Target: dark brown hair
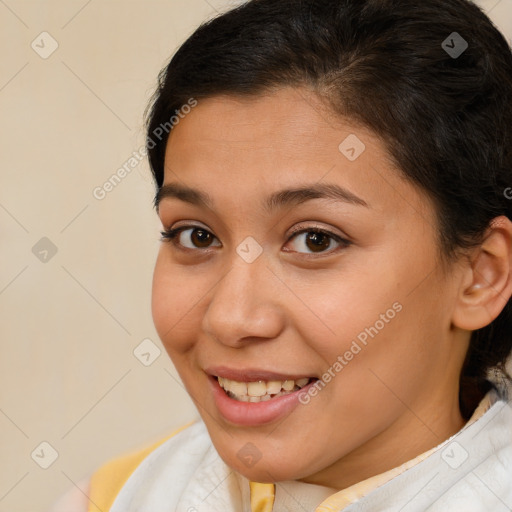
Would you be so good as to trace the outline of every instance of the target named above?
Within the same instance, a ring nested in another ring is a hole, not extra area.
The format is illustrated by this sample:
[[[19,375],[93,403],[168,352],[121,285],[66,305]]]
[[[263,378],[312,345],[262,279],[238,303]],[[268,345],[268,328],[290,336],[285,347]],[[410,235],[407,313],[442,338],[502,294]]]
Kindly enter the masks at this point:
[[[491,220],[500,215],[512,218],[512,203],[505,192],[512,184],[512,55],[506,40],[477,6],[466,0],[253,0],[200,26],[179,49],[160,74],[158,87],[147,114],[147,145],[150,164],[158,191],[163,182],[165,148],[170,129],[182,106],[191,101],[222,94],[257,95],[276,87],[289,86],[308,86],[326,100],[335,112],[362,123],[381,136],[396,164],[404,176],[423,190],[435,203],[439,227],[439,246],[442,257],[449,261],[463,250],[479,244]],[[471,343],[461,377],[460,405],[463,416],[469,417],[479,399],[490,387],[486,370],[504,362],[512,347],[512,304],[510,300],[499,317],[488,326],[472,333]]]

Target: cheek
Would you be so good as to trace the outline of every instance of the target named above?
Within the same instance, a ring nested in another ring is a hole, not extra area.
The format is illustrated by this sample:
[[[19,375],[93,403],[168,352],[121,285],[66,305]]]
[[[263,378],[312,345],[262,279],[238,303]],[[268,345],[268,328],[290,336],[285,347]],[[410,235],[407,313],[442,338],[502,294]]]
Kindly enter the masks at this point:
[[[162,250],[158,257],[154,270],[152,288],[152,310],[153,322],[161,340],[169,354],[184,352],[190,348],[194,338],[194,327],[197,323],[198,314],[200,314],[201,300],[207,291],[201,288],[200,280],[191,280],[189,275],[177,266],[167,262]]]
[[[436,299],[441,302],[436,286],[424,286],[420,292],[411,294],[408,290],[398,290],[389,295],[383,294],[378,301],[372,299],[371,307],[364,308],[364,301],[360,304],[350,304],[350,312],[340,317],[337,325],[340,333],[345,326],[346,335],[342,335],[336,346],[337,351],[329,354],[329,364],[341,356],[333,370],[336,375],[332,389],[333,398],[339,405],[340,410],[357,411],[357,415],[374,423],[376,418],[390,418],[401,410],[403,403],[414,403],[428,388],[433,389],[439,377],[438,369],[445,366],[442,360],[442,347],[446,326],[442,319],[442,306],[435,304]]]
[[[320,321],[316,321],[316,328],[304,317],[300,320],[302,328],[301,336],[321,357],[324,362],[326,371],[336,375],[333,389],[344,386],[343,392],[336,395],[351,401],[357,393],[347,392],[346,385],[350,384],[350,389],[366,390],[369,396],[390,395],[385,387],[370,370],[384,377],[389,385],[400,389],[409,382],[421,381],[429,366],[425,359],[425,351],[431,340],[440,338],[439,305],[433,306],[432,301],[439,302],[439,292],[434,284],[430,282],[418,287],[435,265],[429,255],[424,255],[424,260],[407,258],[397,249],[391,258],[388,254],[376,254],[374,260],[342,276],[329,276],[318,289],[311,286],[297,291],[307,297],[305,301]],[[314,317],[310,314],[306,317],[310,320]]]
[[[308,306],[310,311],[296,317],[301,326],[302,338],[308,343],[314,343],[315,349],[329,365],[334,364],[338,357],[347,353],[347,359],[360,359],[371,340],[385,338],[387,332],[393,329],[393,325],[401,314],[402,307],[399,290],[394,280],[378,279],[379,271],[370,274],[368,270],[344,275],[334,274],[329,276],[315,287],[311,286],[297,292]],[[385,269],[388,276],[392,274],[391,269]]]

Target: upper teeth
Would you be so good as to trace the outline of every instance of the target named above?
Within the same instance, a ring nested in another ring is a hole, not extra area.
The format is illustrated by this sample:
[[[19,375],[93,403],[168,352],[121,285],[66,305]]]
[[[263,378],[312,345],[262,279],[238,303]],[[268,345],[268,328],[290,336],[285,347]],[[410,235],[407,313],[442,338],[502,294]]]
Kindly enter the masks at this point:
[[[283,395],[305,386],[309,382],[310,378],[303,378],[296,380],[272,381],[240,382],[218,377],[219,384],[231,397],[240,401],[253,402],[266,401],[273,397]]]

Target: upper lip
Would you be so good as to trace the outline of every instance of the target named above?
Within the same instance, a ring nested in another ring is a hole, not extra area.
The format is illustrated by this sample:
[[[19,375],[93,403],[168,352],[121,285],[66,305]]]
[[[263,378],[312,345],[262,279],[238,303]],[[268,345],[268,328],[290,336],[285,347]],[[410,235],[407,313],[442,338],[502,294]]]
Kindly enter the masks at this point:
[[[224,366],[210,366],[204,370],[208,374],[215,377],[221,377],[230,380],[241,382],[268,381],[275,381],[296,380],[304,378],[316,378],[311,375],[303,374],[279,373],[262,369],[252,368],[247,368],[243,369],[237,368],[231,368]]]

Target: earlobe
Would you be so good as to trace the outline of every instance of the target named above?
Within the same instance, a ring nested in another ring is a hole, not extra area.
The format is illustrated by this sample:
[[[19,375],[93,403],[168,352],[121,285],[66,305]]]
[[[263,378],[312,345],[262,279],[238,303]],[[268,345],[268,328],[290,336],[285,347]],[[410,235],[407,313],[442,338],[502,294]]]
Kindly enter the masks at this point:
[[[490,324],[501,312],[511,297],[512,293],[512,223],[506,216],[499,216],[492,221],[480,246],[474,249],[459,290],[459,294],[453,317],[453,324],[462,329],[469,330],[477,330]]]

